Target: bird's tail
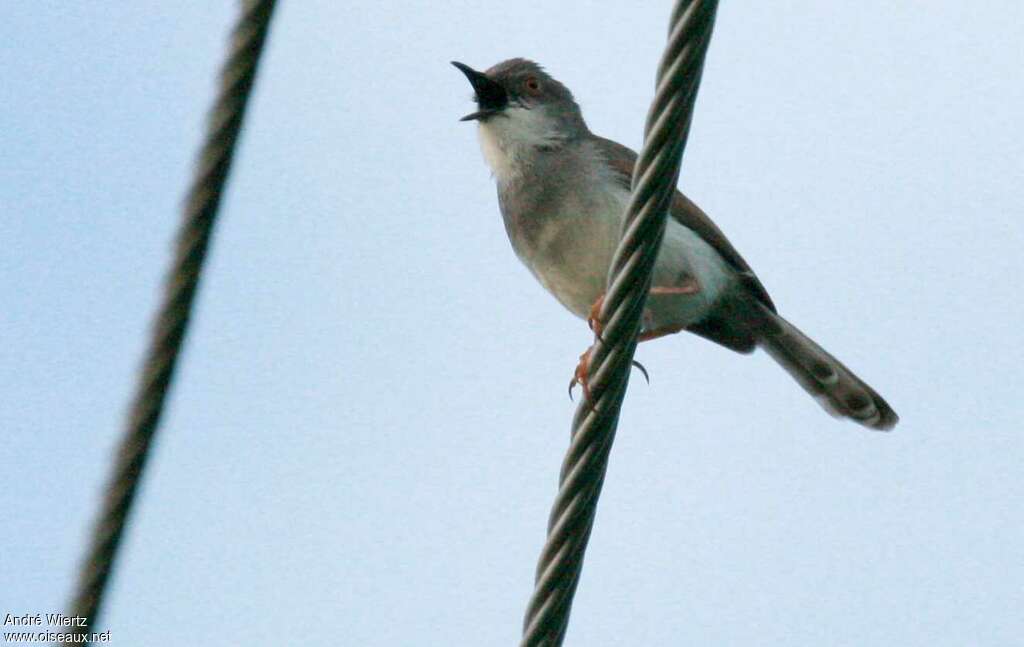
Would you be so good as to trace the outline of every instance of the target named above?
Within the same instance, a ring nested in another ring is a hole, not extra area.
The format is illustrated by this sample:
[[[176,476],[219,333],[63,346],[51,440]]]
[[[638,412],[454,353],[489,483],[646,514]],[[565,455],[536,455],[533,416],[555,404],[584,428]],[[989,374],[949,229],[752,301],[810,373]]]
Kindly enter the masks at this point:
[[[759,304],[761,311],[756,334],[759,345],[795,378],[797,382],[821,404],[831,415],[847,417],[867,427],[878,430],[889,430],[898,422],[898,416],[882,397],[834,357],[798,329],[776,313]]]

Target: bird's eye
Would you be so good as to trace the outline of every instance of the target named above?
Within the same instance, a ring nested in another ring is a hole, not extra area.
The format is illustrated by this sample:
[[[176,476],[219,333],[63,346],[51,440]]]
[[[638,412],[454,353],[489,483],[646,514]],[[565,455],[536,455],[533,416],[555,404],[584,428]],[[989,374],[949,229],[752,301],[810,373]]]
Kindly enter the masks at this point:
[[[530,94],[534,95],[538,95],[540,92],[540,84],[536,77],[531,76],[526,79],[524,84],[526,89]]]

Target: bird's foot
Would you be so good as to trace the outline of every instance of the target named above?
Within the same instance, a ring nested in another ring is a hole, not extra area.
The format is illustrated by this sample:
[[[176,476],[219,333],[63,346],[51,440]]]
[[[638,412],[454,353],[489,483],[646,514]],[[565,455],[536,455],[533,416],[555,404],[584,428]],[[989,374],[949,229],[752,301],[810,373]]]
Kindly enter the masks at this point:
[[[594,346],[590,346],[580,357],[572,379],[571,379],[567,390],[571,401],[573,398],[573,390],[577,384],[581,385],[585,399],[591,400],[591,393],[588,385],[590,357]],[[642,374],[647,384],[651,384],[648,372],[644,366],[639,362],[635,360],[631,360],[632,366],[637,368]]]
[[[589,374],[589,366],[590,356],[594,346],[590,346],[584,353],[580,355],[579,361],[575,369],[574,374],[569,384],[568,389],[570,400],[573,400],[573,390],[578,383],[582,388],[585,399],[589,400],[591,395],[588,382]]]

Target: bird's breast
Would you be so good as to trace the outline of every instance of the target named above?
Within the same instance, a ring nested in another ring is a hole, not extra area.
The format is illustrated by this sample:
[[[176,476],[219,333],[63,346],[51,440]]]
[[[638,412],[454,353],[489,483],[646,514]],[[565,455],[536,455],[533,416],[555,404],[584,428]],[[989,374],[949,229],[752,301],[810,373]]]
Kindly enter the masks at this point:
[[[541,190],[518,196],[506,196],[502,201],[502,210],[508,234],[515,252],[543,286],[574,314],[586,318],[591,306],[604,291],[608,272],[619,237],[627,194],[623,191],[573,191]]]

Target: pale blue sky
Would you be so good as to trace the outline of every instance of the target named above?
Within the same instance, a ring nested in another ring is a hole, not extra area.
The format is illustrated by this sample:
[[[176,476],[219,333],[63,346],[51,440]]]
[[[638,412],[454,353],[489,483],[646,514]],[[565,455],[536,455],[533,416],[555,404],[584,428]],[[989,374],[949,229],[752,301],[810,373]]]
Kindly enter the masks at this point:
[[[198,313],[102,622],[118,645],[226,644],[515,645],[573,412],[564,388],[590,333],[537,285],[509,248],[472,125],[456,121],[471,108],[471,90],[449,60],[485,67],[510,56],[533,57],[574,90],[593,131],[638,147],[671,3],[281,2],[198,303]],[[632,381],[566,645],[1008,645],[1024,643],[1024,546],[1021,341],[1024,228],[1024,9],[1019,2],[794,2],[722,3],[683,169],[682,188],[714,217],[764,281],[782,311],[875,386],[903,417],[894,434],[877,434],[830,419],[766,355],[738,356],[690,335],[660,340],[638,350],[653,382]],[[145,341],[235,3],[233,2],[5,2],[0,10],[0,420],[5,468],[0,476],[0,612],[57,612],[66,600],[91,525]]]

